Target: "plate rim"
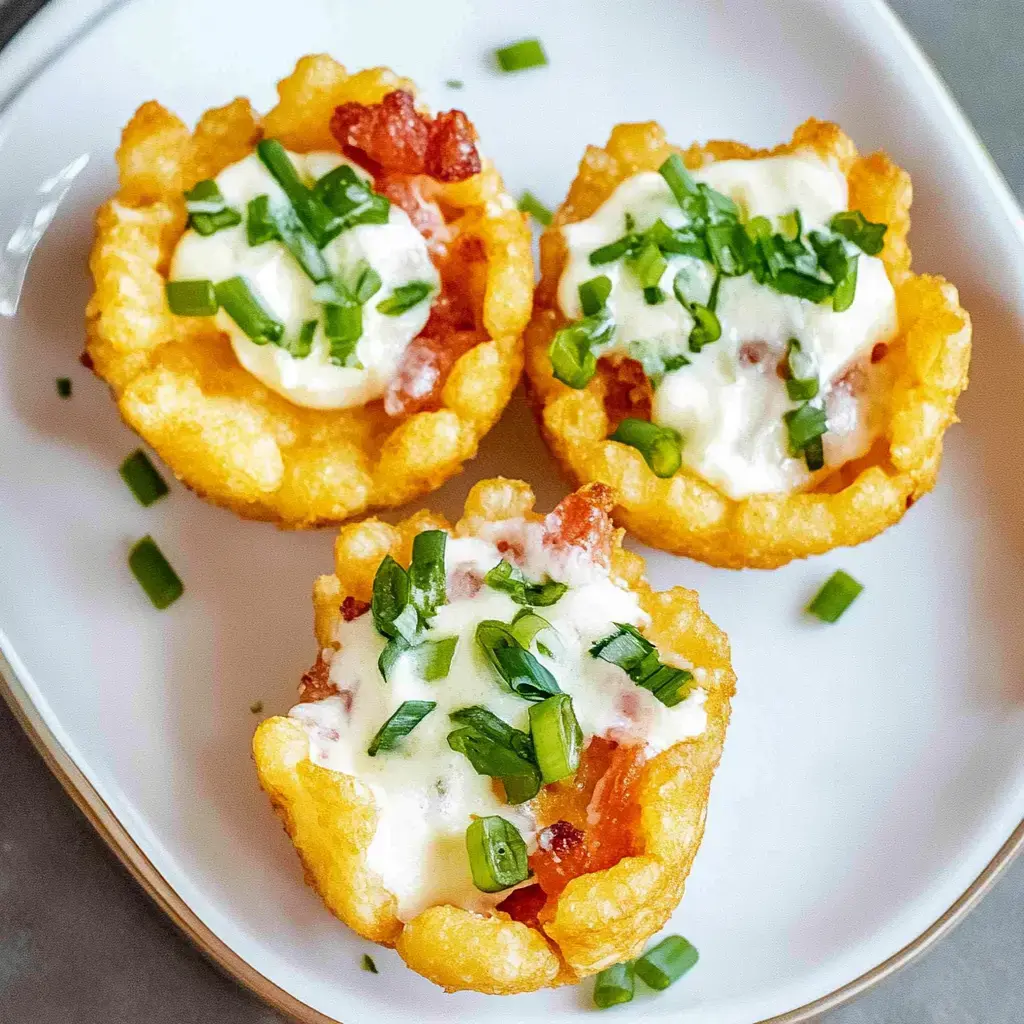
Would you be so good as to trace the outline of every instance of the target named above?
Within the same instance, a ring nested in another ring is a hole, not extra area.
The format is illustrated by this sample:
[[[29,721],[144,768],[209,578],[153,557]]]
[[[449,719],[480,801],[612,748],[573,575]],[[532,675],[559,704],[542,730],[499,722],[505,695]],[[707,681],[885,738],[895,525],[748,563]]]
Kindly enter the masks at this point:
[[[269,1005],[301,1024],[343,1024],[338,1018],[321,1013],[259,972],[203,922],[139,846],[48,725],[8,657],[0,631],[0,695],[53,776],[113,854],[155,904],[210,962]],[[0,48],[0,120],[32,80],[109,16],[134,0],[46,0]],[[928,927],[885,960],[840,987],[808,1003],[752,1024],[803,1024],[850,1001],[916,960],[955,928],[994,886],[1017,856],[1024,853],[1024,817],[996,853],[958,898]],[[880,20],[908,59],[913,62],[1001,207],[1002,214],[1024,250],[1024,212],[988,150],[931,61],[885,0],[866,0],[872,15]],[[42,39],[49,27],[55,38],[49,47]]]

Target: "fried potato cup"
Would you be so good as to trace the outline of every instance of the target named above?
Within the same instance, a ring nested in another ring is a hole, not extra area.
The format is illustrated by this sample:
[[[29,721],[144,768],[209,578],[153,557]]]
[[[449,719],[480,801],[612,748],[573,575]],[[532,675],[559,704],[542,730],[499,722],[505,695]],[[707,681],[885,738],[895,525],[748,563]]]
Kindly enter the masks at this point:
[[[682,897],[686,877],[702,837],[711,779],[720,757],[735,683],[726,636],[702,613],[695,592],[679,587],[658,593],[645,580],[643,559],[621,548],[622,530],[609,532],[612,576],[635,592],[652,621],[646,635],[663,651],[694,665],[705,691],[706,729],[645,761],[637,783],[631,842],[634,853],[603,869],[576,876],[537,913],[511,915],[499,907],[487,915],[450,905],[431,906],[403,924],[396,912],[396,898],[368,866],[366,853],[374,834],[376,814],[373,794],[357,779],[311,763],[307,734],[293,718],[274,717],[259,725],[253,746],[259,778],[297,849],[308,881],[335,915],[361,935],[396,949],[411,968],[446,989],[506,995],[571,983],[638,954],[647,940],[662,927]],[[522,482],[495,478],[475,485],[468,498],[462,519],[452,529],[439,518],[423,512],[395,526],[372,519],[343,528],[335,546],[335,575],[321,577],[315,585],[316,633],[321,648],[335,644],[335,631],[344,609],[369,601],[376,567],[387,554],[408,565],[413,536],[425,529],[441,527],[455,536],[473,536],[486,523],[521,517],[537,522],[532,491]],[[315,669],[303,679],[305,700],[324,697],[323,674]],[[607,490],[598,486],[587,499],[611,502]]]
[[[431,183],[432,208],[443,211],[449,251],[459,264],[451,286],[475,322],[451,344],[445,381],[427,407],[386,412],[382,400],[347,409],[315,409],[293,404],[242,368],[228,340],[208,318],[174,316],[164,293],[171,257],[187,225],[183,191],[247,156],[261,138],[276,138],[296,153],[339,149],[329,125],[336,108],[344,104],[377,104],[396,90],[412,91],[412,84],[381,67],[350,74],[329,56],[305,56],[278,86],[279,104],[261,118],[243,98],[204,113],[193,132],[156,101],[142,105],[125,128],[117,155],[121,181],[116,195],[99,209],[90,266],[96,287],[87,309],[86,359],[110,386],[123,419],[150,443],[187,487],[245,517],[301,528],[339,522],[373,507],[392,507],[441,485],[475,455],[479,441],[498,419],[518,380],[522,360],[521,337],[531,306],[533,275],[529,230],[490,163],[465,180]]]
[[[953,285],[937,276],[911,274],[908,241],[911,178],[882,152],[861,157],[852,142],[836,125],[811,119],[797,129],[789,143],[759,151],[735,141],[713,141],[684,150],[671,146],[656,122],[615,126],[605,147],[588,147],[567,197],[541,241],[541,279],[526,339],[526,368],[530,391],[546,440],[566,472],[576,482],[602,481],[618,493],[617,520],[649,545],[719,566],[773,568],[795,559],[866,541],[899,520],[910,506],[935,485],[946,428],[956,421],[955,401],[967,385],[972,328]],[[836,165],[848,179],[850,209],[859,210],[871,221],[889,225],[881,257],[896,294],[900,333],[888,345],[894,383],[882,432],[867,455],[844,465],[808,492],[756,495],[734,500],[684,466],[668,479],[657,478],[637,450],[607,439],[618,417],[610,409],[630,386],[605,359],[585,389],[574,390],[554,378],[548,350],[555,332],[566,324],[557,299],[558,284],[568,257],[560,227],[591,217],[626,177],[657,169],[674,152],[693,170],[717,161],[795,154],[815,155]]]

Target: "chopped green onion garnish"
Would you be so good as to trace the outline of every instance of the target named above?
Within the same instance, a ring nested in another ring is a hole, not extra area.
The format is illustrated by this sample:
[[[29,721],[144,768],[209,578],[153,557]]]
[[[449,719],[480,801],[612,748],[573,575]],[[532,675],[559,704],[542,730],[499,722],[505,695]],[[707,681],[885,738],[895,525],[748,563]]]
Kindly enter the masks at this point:
[[[795,269],[786,268],[779,271],[771,280],[772,287],[781,293],[795,296],[816,303],[820,303],[833,294],[834,286],[818,277]]]
[[[461,727],[502,747],[512,750],[518,757],[528,762],[533,762],[533,746],[528,734],[510,726],[483,706],[473,705],[451,712],[449,716],[452,721]]]
[[[541,632],[551,628],[550,622],[528,608],[524,608],[513,619],[510,630],[515,638],[524,649],[529,649],[535,638]]]
[[[522,40],[496,50],[495,55],[500,69],[505,72],[515,72],[546,65],[548,60],[540,40],[535,38]]]
[[[165,290],[168,306],[173,314],[181,316],[214,316],[218,310],[219,305],[213,281],[201,280],[174,280],[165,282]]]
[[[356,356],[357,344],[363,333],[363,318],[362,307],[349,298],[342,304],[331,303],[324,306],[324,332],[329,344],[331,364],[360,369],[362,365]]]
[[[526,845],[516,827],[505,819],[496,815],[475,819],[466,830],[466,842],[472,877],[477,888],[485,892],[497,892],[514,886],[530,877]]]
[[[603,309],[610,294],[612,286],[609,278],[605,275],[600,275],[580,284],[578,290],[582,311],[585,317],[596,314]]]
[[[877,256],[884,247],[884,239],[887,229],[887,225],[869,222],[860,211],[845,211],[834,215],[830,222],[830,229],[845,237],[868,255]]]
[[[331,278],[331,271],[320,249],[309,232],[305,228],[292,207],[285,207],[274,212],[278,232],[283,243],[309,278],[318,284]]]
[[[622,668],[636,684],[650,691],[656,699],[668,707],[676,706],[686,697],[694,677],[689,671],[665,665],[659,660],[657,649],[634,627],[628,624],[616,623],[617,632],[595,643],[590,649],[590,654]]]
[[[379,974],[378,969],[374,961],[371,956],[367,954],[363,954],[361,962],[361,966],[363,970],[374,974]]]
[[[280,346],[295,358],[306,358],[311,352],[318,323],[316,319],[304,321],[298,335],[294,338],[285,340]]]
[[[642,289],[657,288],[668,266],[667,262],[654,242],[649,242],[629,259],[628,266]]]
[[[446,678],[449,672],[458,641],[458,637],[450,637],[439,640],[425,642],[415,649],[420,674],[425,682],[434,682]]]
[[[747,237],[742,225],[734,222],[726,222],[709,226],[706,233],[707,244],[714,263],[721,274],[727,276],[739,276],[745,274],[749,268],[745,252]]]
[[[410,650],[410,644],[401,636],[395,636],[386,643],[378,658],[378,669],[385,682],[389,682],[393,669],[403,654]]]
[[[810,471],[814,472],[824,467],[824,451],[822,438],[818,437],[809,442],[805,447],[803,451],[804,456],[807,467]]]
[[[659,426],[646,420],[627,418],[622,420],[614,433],[610,435],[610,440],[616,441],[637,449],[656,476],[660,478],[672,477],[681,465],[682,438],[678,432],[672,428]]]
[[[522,647],[505,624],[494,620],[484,620],[478,624],[475,635],[478,642],[500,680],[511,690],[527,700],[537,702],[561,691],[555,677],[539,662],[533,654]]]
[[[428,530],[420,533],[414,538],[408,575],[410,585],[409,598],[424,620],[433,616],[437,608],[446,603],[446,583],[445,554],[447,534],[444,530]]]
[[[62,398],[69,398],[72,394],[72,382],[70,378],[66,377],[62,377],[56,379],[56,388],[58,395]]]
[[[519,201],[518,206],[519,210],[528,214],[534,218],[537,222],[546,227],[552,223],[553,215],[550,209],[543,204],[530,192],[526,191],[522,195]]]
[[[787,427],[791,452],[795,455],[801,453],[809,443],[824,434],[827,430],[827,418],[824,410],[809,404],[805,404],[784,414],[783,418]]]
[[[532,744],[527,734],[512,728],[484,708],[475,706],[454,712],[449,717],[462,727],[449,734],[447,740],[450,747],[467,758],[478,774],[500,779],[504,785],[509,803],[518,804],[530,799],[539,792],[541,781],[540,772],[535,763]]]
[[[141,505],[148,507],[169,492],[166,482],[144,452],[140,448],[125,459],[119,470],[121,477],[131,490]]]
[[[378,272],[364,261],[357,267],[354,276],[354,282],[351,293],[356,302],[364,304],[378,292],[382,286],[382,280]]]
[[[575,773],[578,767],[583,741],[583,734],[573,710],[571,697],[567,694],[558,694],[529,707],[530,724],[536,759],[544,784],[556,782]]]
[[[508,594],[517,604],[546,607],[554,604],[564,595],[568,588],[566,584],[550,580],[539,584],[531,583],[526,580],[521,570],[503,559],[485,575],[485,583],[492,588]]]
[[[807,401],[817,396],[819,389],[819,383],[813,359],[803,351],[800,342],[795,338],[791,338],[788,343],[787,352],[787,375],[786,385],[788,397],[794,401]]]
[[[192,214],[187,225],[203,236],[209,236],[223,229],[233,227],[241,223],[242,218],[240,213],[233,209],[227,208],[217,213],[211,214]]]
[[[669,936],[654,946],[636,961],[634,965],[635,974],[650,987],[657,990],[666,989],[694,966],[700,958],[697,949],[687,940],[680,936]]]
[[[434,289],[431,283],[423,281],[414,281],[407,284],[396,287],[390,296],[377,304],[377,310],[384,315],[391,316],[401,315],[416,306],[430,295]]]
[[[280,235],[277,225],[276,219],[270,205],[269,195],[261,194],[250,200],[247,205],[246,220],[246,227],[247,241],[250,246],[257,246],[273,240],[280,240]]]
[[[410,585],[409,576],[405,569],[389,554],[384,557],[376,571],[372,587],[371,610],[375,627],[380,634],[389,638],[401,637],[410,641],[415,635],[415,629],[409,634],[407,625],[408,615],[407,609],[411,609],[413,616],[418,617],[415,607],[410,603]]]
[[[806,609],[823,621],[829,623],[835,623],[864,589],[862,585],[843,570],[837,570],[827,581]]]
[[[241,215],[235,210],[228,207],[215,181],[207,179],[199,182],[191,190],[184,192],[186,209],[189,215],[188,226],[194,229],[199,235],[209,236],[224,228],[235,226],[241,222]]]
[[[634,627],[628,624],[616,623],[617,632],[593,644],[590,649],[590,654],[619,667],[629,674],[636,670],[648,655],[656,652],[656,648]]]
[[[380,751],[387,751],[395,748],[401,739],[410,734],[423,719],[437,707],[436,702],[411,700],[403,702],[378,731],[372,740],[367,750],[368,756],[373,757]]]
[[[633,962],[627,962],[614,965],[600,972],[596,978],[593,993],[594,1004],[599,1008],[607,1008],[632,1001],[634,994],[635,980]]]
[[[779,221],[783,233],[789,240],[799,240],[803,233],[803,225],[802,216],[798,208],[794,208],[791,212],[782,216]]]
[[[659,167],[659,172],[668,184],[679,205],[686,209],[687,200],[699,194],[697,184],[693,178],[678,154],[674,153]]]
[[[846,276],[837,284],[832,298],[834,312],[843,312],[851,306],[855,297],[858,274],[858,257],[854,255],[848,258],[849,262]]]
[[[588,258],[589,262],[593,267],[614,262],[635,251],[642,242],[642,237],[634,234],[629,234],[617,240],[593,251]]]
[[[446,86],[451,89],[460,89],[464,88],[464,81],[457,79],[449,79],[444,82]]]
[[[257,345],[280,342],[284,332],[284,326],[267,311],[247,280],[240,275],[218,283],[215,287],[216,299],[241,330]]]
[[[128,559],[129,567],[155,607],[161,610],[165,609],[180,597],[183,592],[183,584],[150,535],[146,535],[131,548]]]
[[[721,335],[721,325],[716,314],[711,308],[697,303],[694,303],[688,308],[695,322],[688,339],[689,348],[691,352],[700,352],[704,346],[718,340]]]
[[[302,223],[318,247],[322,248],[344,228],[344,219],[328,207],[321,196],[314,193],[304,184],[281,143],[273,139],[265,139],[257,144],[256,150],[260,159],[281,187]]]
[[[340,230],[346,230],[358,224],[386,224],[390,215],[390,200],[374,192],[370,184],[357,174],[351,166],[343,163],[318,180],[313,189],[313,196],[340,219]]]
[[[604,310],[593,316],[586,317],[557,331],[549,349],[549,356],[554,377],[567,385],[577,389],[585,388],[596,372],[596,357],[591,349],[610,339],[614,331],[614,324]]]

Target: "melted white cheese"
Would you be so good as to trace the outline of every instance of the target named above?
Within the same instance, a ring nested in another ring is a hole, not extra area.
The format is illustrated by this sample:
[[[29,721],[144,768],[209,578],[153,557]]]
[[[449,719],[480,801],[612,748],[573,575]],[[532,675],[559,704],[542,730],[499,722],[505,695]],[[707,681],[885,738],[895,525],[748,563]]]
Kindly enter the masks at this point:
[[[408,343],[422,331],[431,310],[427,299],[398,316],[384,316],[375,307],[397,287],[418,280],[439,287],[439,275],[429,256],[426,243],[405,212],[392,203],[387,224],[362,224],[342,232],[322,250],[330,270],[342,275],[364,260],[382,277],[382,289],[363,306],[363,334],[356,346],[356,356],[363,369],[332,365],[322,323],[322,306],[313,299],[314,284],[281,242],[273,241],[250,247],[246,239],[245,212],[248,201],[264,193],[273,201],[286,202],[283,191],[255,153],[223,170],[215,179],[228,206],[243,214],[242,224],[205,236],[186,230],[172,258],[171,279],[207,279],[218,282],[239,274],[247,278],[272,315],[285,325],[285,338],[295,338],[306,320],[321,319],[310,355],[297,359],[277,345],[255,345],[222,309],[216,316],[217,325],[228,335],[240,364],[260,381],[297,405],[325,409],[357,406],[382,397]],[[329,151],[305,154],[288,153],[299,174],[310,184],[347,160]],[[364,171],[352,165],[361,178],[368,179]]]
[[[802,459],[790,456],[783,414],[794,407],[776,370],[791,337],[816,361],[829,430],[824,439],[826,470],[866,453],[880,428],[887,389],[887,369],[870,365],[869,355],[876,343],[890,339],[897,331],[895,295],[881,260],[860,253],[854,303],[844,312],[781,293],[747,275],[722,280],[716,309],[723,335],[697,353],[688,352],[687,339],[694,323],[690,314],[673,296],[673,280],[682,268],[691,273],[690,301],[706,302],[715,275],[711,264],[685,256],[671,255],[660,286],[669,298],[659,305],[647,305],[641,288],[622,260],[594,268],[589,262],[591,252],[625,235],[627,213],[642,232],[660,218],[673,228],[686,220],[662,175],[647,171],[627,179],[589,219],[562,228],[570,254],[559,287],[559,303],[568,319],[581,317],[578,286],[601,273],[609,277],[613,286],[607,304],[616,328],[611,343],[597,353],[620,358],[631,354],[630,343],[640,341],[665,354],[683,352],[692,364],[666,374],[655,391],[651,418],[682,433],[684,464],[732,498],[792,491],[815,481]],[[805,231],[825,229],[832,215],[848,208],[847,182],[840,170],[815,158],[787,156],[750,160],[722,161],[693,172],[693,176],[733,199],[741,208],[743,220],[760,215],[774,220],[799,208]],[[849,368],[857,366],[856,374],[843,378]]]
[[[490,778],[476,774],[468,760],[448,747],[447,736],[455,727],[448,718],[450,711],[481,704],[516,728],[529,731],[528,703],[499,684],[473,637],[478,623],[485,618],[509,622],[521,608],[510,597],[486,586],[470,596],[484,574],[503,558],[496,542],[504,539],[522,554],[517,561],[529,578],[573,579],[570,589],[555,605],[537,610],[553,626],[552,658],[537,655],[571,697],[584,737],[605,736],[625,743],[644,743],[650,756],[681,740],[702,733],[706,727],[705,692],[698,688],[676,707],[667,708],[615,666],[588,655],[590,644],[614,631],[615,621],[645,626],[647,619],[634,594],[611,581],[607,571],[585,559],[564,561],[543,544],[540,525],[513,520],[493,525],[490,538],[449,538],[446,554],[449,600],[431,621],[431,638],[459,637],[448,678],[428,684],[418,676],[413,656],[403,656],[385,684],[376,663],[384,644],[368,613],[337,628],[338,652],[324,652],[330,659],[330,677],[341,695],[293,707],[291,715],[308,729],[312,762],[357,777],[371,789],[380,813],[377,828],[366,861],[398,900],[398,916],[407,921],[429,906],[446,903],[481,912],[501,901],[507,893],[484,894],[473,886],[464,836],[472,817],[499,814],[515,824],[533,850],[537,825],[527,805],[514,807],[497,798]],[[365,750],[382,724],[405,700],[432,700],[438,705],[395,750],[369,757]]]

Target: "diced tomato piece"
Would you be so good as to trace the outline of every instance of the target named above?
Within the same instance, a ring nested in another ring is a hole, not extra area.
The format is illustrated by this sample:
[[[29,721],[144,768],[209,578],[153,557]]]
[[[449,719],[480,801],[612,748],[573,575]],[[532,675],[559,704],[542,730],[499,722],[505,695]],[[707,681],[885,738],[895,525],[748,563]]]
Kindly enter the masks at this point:
[[[384,409],[389,416],[396,417],[439,407],[441,394],[451,368],[460,356],[485,339],[474,331],[458,331],[439,337],[422,334],[413,340],[405,350],[397,371],[389,383],[384,399]]]
[[[595,483],[584,487],[563,499],[545,519],[545,543],[555,547],[575,546],[585,551],[596,561],[608,565],[610,558],[614,526],[608,514],[614,505],[614,491],[605,484]]]
[[[538,884],[531,885],[516,889],[497,905],[497,909],[506,913],[514,920],[537,929],[539,915],[547,899],[547,895],[542,887]]]

